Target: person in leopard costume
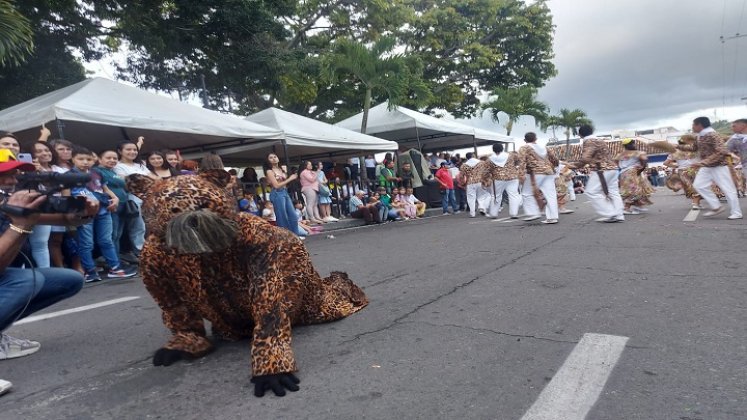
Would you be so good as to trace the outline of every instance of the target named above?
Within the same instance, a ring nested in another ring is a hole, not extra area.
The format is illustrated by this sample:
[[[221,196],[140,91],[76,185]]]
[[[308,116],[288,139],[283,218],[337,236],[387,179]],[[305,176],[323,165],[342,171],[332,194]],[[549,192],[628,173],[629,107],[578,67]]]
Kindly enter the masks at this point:
[[[297,365],[291,347],[291,326],[335,321],[357,312],[368,304],[365,293],[342,272],[333,272],[324,279],[318,274],[303,243],[289,231],[271,225],[262,219],[246,213],[240,213],[224,188],[232,178],[224,170],[209,170],[196,175],[187,175],[158,180],[134,174],[127,179],[128,190],[143,200],[142,210],[148,233],[141,255],[141,272],[145,286],[161,309],[164,325],[172,331],[171,339],[152,357],[155,366],[167,366],[181,359],[191,359],[204,356],[214,349],[207,337],[203,319],[211,322],[213,337],[229,340],[251,337],[252,382],[255,386],[255,395],[261,397],[269,389],[279,396],[285,395],[285,390],[298,391]]]

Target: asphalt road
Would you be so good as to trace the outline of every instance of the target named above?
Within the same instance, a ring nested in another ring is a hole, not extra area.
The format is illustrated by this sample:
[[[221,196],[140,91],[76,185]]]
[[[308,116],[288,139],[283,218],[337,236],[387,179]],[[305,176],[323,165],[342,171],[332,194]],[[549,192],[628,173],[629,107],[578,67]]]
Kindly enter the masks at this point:
[[[684,198],[660,190],[650,214],[630,217],[622,224],[599,224],[582,195],[570,206],[578,210],[551,226],[468,218],[466,214],[334,232],[334,240],[321,234],[306,241],[320,274],[342,269],[364,288],[371,302],[366,309],[340,322],[294,329],[293,347],[300,368],[301,390],[281,398],[271,395],[255,399],[250,382],[249,341],[219,344],[217,351],[198,361],[153,368],[150,356],[168,337],[158,309],[138,279],[110,281],[87,287],[76,296],[47,310],[53,312],[128,296],[139,299],[12,327],[9,334],[40,341],[43,349],[32,356],[0,362],[0,378],[14,382],[14,391],[0,398],[0,419],[272,419],[392,419],[522,419],[586,333],[630,337],[586,419],[643,419],[747,419],[747,223],[724,218],[683,223],[689,208]]]

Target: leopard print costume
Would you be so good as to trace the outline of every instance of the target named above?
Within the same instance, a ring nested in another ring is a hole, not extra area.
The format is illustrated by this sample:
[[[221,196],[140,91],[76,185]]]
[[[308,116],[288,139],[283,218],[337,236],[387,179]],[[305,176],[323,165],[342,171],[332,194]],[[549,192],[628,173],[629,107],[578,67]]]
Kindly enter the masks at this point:
[[[289,231],[271,225],[260,218],[244,213],[239,213],[224,188],[230,180],[230,174],[221,170],[213,170],[197,175],[184,175],[156,181],[146,177],[134,175],[127,178],[128,190],[144,200],[142,210],[148,233],[141,255],[141,271],[145,286],[162,310],[163,323],[174,334],[163,348],[182,351],[192,357],[202,357],[213,349],[206,335],[203,318],[211,322],[213,335],[230,341],[252,336],[251,356],[253,377],[294,372],[297,368],[291,345],[291,326],[338,320],[358,311],[369,304],[364,292],[341,272],[332,272],[329,277],[322,278],[313,267],[308,252],[302,242]],[[235,223],[238,229],[235,241],[221,253],[185,254],[167,246],[165,238],[169,223],[181,213],[209,211]]]

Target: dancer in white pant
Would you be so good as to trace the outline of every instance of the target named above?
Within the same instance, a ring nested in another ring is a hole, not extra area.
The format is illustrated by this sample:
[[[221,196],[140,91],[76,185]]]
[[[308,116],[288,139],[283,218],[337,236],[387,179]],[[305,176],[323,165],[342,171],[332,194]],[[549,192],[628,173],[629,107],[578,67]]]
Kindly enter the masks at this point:
[[[522,201],[519,191],[518,169],[520,158],[516,152],[506,153],[501,143],[495,143],[493,147],[494,154],[489,157],[485,164],[485,169],[483,175],[482,185],[490,192],[489,217],[496,218],[501,209],[503,192],[507,192],[509,200],[509,216],[514,219],[518,217],[518,214]]]
[[[483,196],[481,181],[484,163],[474,157],[474,154],[470,152],[466,154],[467,161],[460,166],[460,171],[466,179],[466,184],[467,203],[469,207],[470,217],[476,217],[476,212],[478,208],[482,211],[484,211],[485,207],[480,207],[480,202],[485,203]]]
[[[592,168],[584,193],[591,203],[595,211],[602,217],[596,221],[610,223],[624,221],[623,210],[623,202],[619,192],[619,182],[617,166],[613,160],[609,149],[604,141],[593,136],[593,127],[589,125],[582,125],[579,129],[579,134],[582,139],[582,155],[579,161],[568,164],[569,168],[577,169],[588,165]]]
[[[694,187],[711,209],[703,215],[707,217],[711,217],[721,213],[725,210],[714,193],[711,189],[711,184],[715,183],[725,195],[731,211],[728,219],[735,220],[743,217],[739,202],[735,183],[731,176],[730,169],[727,165],[727,158],[730,154],[719,134],[711,127],[710,120],[706,117],[698,117],[693,121],[692,130],[699,135],[695,146],[700,158],[699,162],[695,163],[692,167],[700,167],[693,183]]]
[[[544,201],[546,219],[542,223],[549,224],[558,223],[558,212],[557,197],[555,187],[555,167],[559,166],[559,161],[551,151],[536,143],[537,138],[535,133],[530,132],[525,134],[526,145],[522,146],[519,151],[520,161],[519,173],[522,174],[523,182],[522,194],[524,210],[527,216],[523,221],[531,221],[539,219],[541,211],[539,200]]]

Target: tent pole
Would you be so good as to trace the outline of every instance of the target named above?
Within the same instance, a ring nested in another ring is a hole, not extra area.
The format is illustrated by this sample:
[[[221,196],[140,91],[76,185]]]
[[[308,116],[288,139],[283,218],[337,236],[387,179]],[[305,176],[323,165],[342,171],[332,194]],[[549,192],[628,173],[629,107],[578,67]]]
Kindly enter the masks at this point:
[[[284,150],[286,166],[287,166],[288,170],[290,170],[290,162],[287,145],[285,139],[282,139],[283,150]]]
[[[56,128],[57,126],[58,134],[60,139],[65,139],[64,132],[64,123],[60,120],[57,118],[55,118]]]
[[[418,128],[417,123],[415,123],[416,137],[416,138],[418,145],[418,149],[422,154],[422,146],[419,135],[419,131]]]

